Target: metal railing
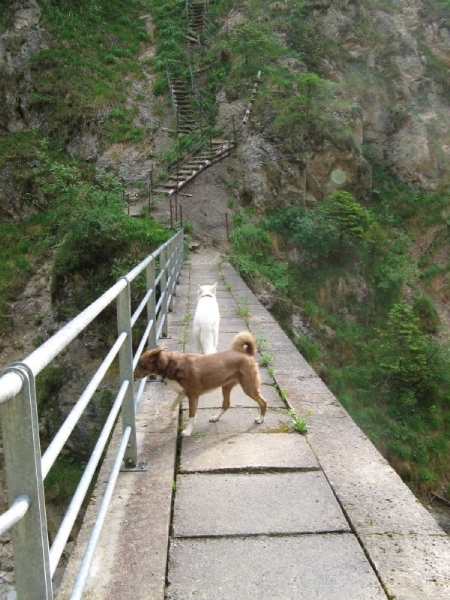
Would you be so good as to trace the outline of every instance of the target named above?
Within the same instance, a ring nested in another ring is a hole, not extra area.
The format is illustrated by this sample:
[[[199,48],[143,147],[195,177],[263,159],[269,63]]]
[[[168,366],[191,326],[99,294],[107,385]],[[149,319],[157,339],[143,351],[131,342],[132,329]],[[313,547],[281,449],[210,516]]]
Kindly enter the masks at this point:
[[[11,530],[17,596],[18,600],[53,600],[52,579],[75,521],[79,513],[120,412],[122,421],[122,439],[109,478],[108,482],[72,592],[71,600],[81,598],[91,562],[121,466],[133,468],[137,463],[137,450],[135,417],[145,385],[145,377],[134,392],[133,371],[143,350],[156,347],[158,338],[167,337],[167,315],[172,309],[173,298],[183,261],[183,232],[180,231],[151,254],[87,308],[21,362],[12,363],[0,373],[0,407],[9,509],[0,516],[0,534]],[[36,394],[36,377],[48,365],[91,323],[114,302],[116,303],[117,323],[117,338],[45,452],[41,455]],[[119,364],[118,388],[112,407],[74,494],[51,546],[49,546],[44,491],[44,480],[116,357]],[[146,280],[145,293],[134,314],[131,308],[131,287],[141,273]],[[132,339],[133,329],[141,315],[147,324],[134,355]]]

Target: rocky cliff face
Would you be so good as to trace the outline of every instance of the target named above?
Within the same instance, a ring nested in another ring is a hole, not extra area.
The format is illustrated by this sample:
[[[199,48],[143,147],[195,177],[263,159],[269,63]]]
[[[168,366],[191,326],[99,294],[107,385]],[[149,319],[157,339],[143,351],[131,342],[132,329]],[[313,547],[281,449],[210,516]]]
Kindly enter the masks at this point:
[[[390,3],[361,3],[357,2],[315,3],[311,19],[322,23],[325,34],[348,53],[348,62],[343,66],[331,61],[327,69],[329,77],[342,82],[348,96],[352,96],[362,108],[362,141],[364,145],[373,146],[387,167],[403,181],[426,190],[435,190],[450,182],[449,158],[450,154],[450,111],[448,79],[450,63],[450,30],[444,17],[434,21],[426,14],[430,3],[420,0],[396,0]]]
[[[342,99],[353,105],[358,116],[352,123],[350,148],[327,142],[316,146],[299,161],[292,161],[252,122],[243,130],[239,150],[243,181],[242,198],[262,209],[282,203],[319,201],[340,187],[350,191],[361,201],[370,197],[371,180],[370,169],[363,155],[363,150],[370,152],[394,175],[412,187],[428,191],[437,190],[450,183],[450,83],[450,30],[446,19],[437,13],[431,16],[430,3],[422,0],[396,0],[389,3],[373,2],[310,0],[308,6],[308,25],[334,50],[323,56],[319,68],[321,76],[338,84]],[[220,99],[223,122],[232,110],[235,114],[246,109],[227,106],[223,94]],[[227,24],[229,29],[242,22],[243,16],[235,11]],[[298,72],[302,72],[302,65],[297,65]]]
[[[5,136],[40,127],[42,123],[39,115],[28,109],[27,88],[32,77],[31,73],[27,65],[31,57],[46,47],[44,30],[41,21],[41,12],[36,0],[19,0],[9,9],[11,17],[6,30],[0,32],[0,135]],[[36,209],[24,198],[34,197],[34,205],[41,205],[45,202],[26,173],[27,162],[25,156],[21,167],[23,172],[19,174],[15,167],[7,161],[2,161],[0,168],[0,218],[6,221],[15,222],[29,215],[31,211]]]
[[[31,113],[27,109],[26,86],[31,77],[27,64],[31,57],[46,47],[45,40],[45,34],[41,21],[41,13],[38,3],[34,0],[21,0],[13,3],[11,10],[12,18],[6,31],[0,32],[0,70],[2,83],[1,90],[3,107],[0,113],[0,129],[5,132],[12,133],[39,126],[39,116]]]
[[[450,102],[449,98],[450,30],[444,16],[431,16],[429,3],[423,0],[394,0],[390,3],[372,2],[311,0],[306,2],[308,25],[336,50],[324,56],[320,63],[321,76],[340,84],[342,97],[357,106],[359,116],[352,129],[351,149],[327,143],[314,148],[302,164],[294,163],[256,127],[242,128],[239,152],[243,178],[242,199],[261,207],[302,200],[307,202],[319,200],[341,186],[363,199],[370,195],[370,171],[362,154],[362,148],[369,148],[388,169],[406,183],[425,190],[435,190],[450,183]],[[46,36],[42,25],[38,0],[15,0],[7,30],[0,33],[0,106],[0,129],[6,135],[27,129],[42,128],[41,117],[28,108],[27,89],[32,73],[27,67],[30,57],[47,46]],[[4,218],[12,221],[30,210],[20,201],[24,194],[20,183],[6,164],[0,171],[0,212]],[[104,161],[99,152],[97,142],[87,130],[75,137],[70,151],[80,149],[80,138],[89,139],[89,159]],[[245,110],[242,105],[228,106],[221,94],[222,115]],[[230,30],[244,18],[235,8],[226,25]],[[122,176],[128,163],[123,164],[121,153],[115,151]],[[139,152],[135,155],[129,169],[139,168]]]

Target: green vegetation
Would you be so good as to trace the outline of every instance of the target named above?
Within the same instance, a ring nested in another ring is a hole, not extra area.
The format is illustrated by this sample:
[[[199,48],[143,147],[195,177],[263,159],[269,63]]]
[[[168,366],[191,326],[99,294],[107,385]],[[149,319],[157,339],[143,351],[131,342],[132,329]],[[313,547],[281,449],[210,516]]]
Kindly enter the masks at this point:
[[[64,143],[83,122],[95,121],[99,110],[104,114],[103,133],[109,141],[136,141],[143,138],[144,132],[136,130],[133,124],[133,110],[125,109],[127,94],[126,78],[131,74],[135,77],[142,77],[141,68],[137,60],[140,44],[151,40],[146,30],[145,21],[139,18],[145,4],[135,0],[124,5],[120,0],[113,0],[109,2],[84,0],[77,2],[61,2],[57,0],[50,0],[41,5],[42,15],[45,27],[52,41],[50,46],[33,57],[29,66],[33,73],[33,86],[28,95],[29,108],[38,110],[49,125],[48,135]]]
[[[150,219],[132,220],[125,216],[120,184],[111,176],[95,171],[92,166],[59,150],[87,127],[98,139],[100,147],[113,143],[141,142],[151,132],[137,129],[133,124],[134,109],[126,106],[130,77],[143,78],[142,68],[137,59],[141,44],[151,42],[142,13],[148,6],[147,2],[137,0],[124,4],[118,0],[67,2],[50,0],[41,5],[43,24],[47,33],[47,48],[33,56],[26,67],[30,74],[26,95],[27,110],[38,112],[42,126],[33,130],[0,136],[0,168],[8,170],[16,188],[21,191],[21,201],[31,215],[14,224],[3,224],[0,240],[0,329],[9,327],[8,303],[16,298],[28,280],[45,261],[52,261],[52,297],[57,314],[66,319],[87,305],[144,256],[168,238],[170,233]],[[0,18],[3,24],[9,24],[11,16],[7,9],[1,9]]]
[[[426,291],[433,292],[433,282],[437,282],[441,294],[449,294],[450,264],[437,260],[439,245],[417,258],[410,250],[414,237],[430,228],[444,227],[450,204],[450,193],[419,194],[397,184],[373,163],[375,202],[365,208],[346,192],[338,192],[310,208],[295,205],[277,209],[258,219],[250,212],[241,211],[236,219],[230,258],[243,276],[255,289],[269,282],[276,286],[278,302],[275,313],[290,335],[290,321],[285,318],[295,309],[315,331],[315,341],[306,336],[294,341],[299,349],[341,401],[353,417],[406,481],[419,495],[446,483],[450,477],[448,457],[450,450],[450,348],[436,337],[440,330],[438,314],[434,303]],[[301,259],[295,263],[283,260],[278,272],[267,270],[273,259],[284,256],[284,251],[295,247]],[[257,238],[262,251],[250,254],[242,241],[249,231],[255,248]],[[408,303],[403,299],[405,284],[411,290]],[[431,272],[428,263],[438,266]]]
[[[365,150],[373,175],[372,199],[364,204],[347,192],[339,191],[310,207],[303,200],[260,216],[248,208],[234,211],[229,258],[253,289],[270,288],[278,298],[273,312],[289,332],[291,313],[296,310],[315,332],[314,340],[303,335],[296,345],[386,457],[415,490],[423,493],[439,484],[450,487],[450,387],[449,350],[439,338],[439,316],[433,297],[447,303],[450,298],[450,263],[439,254],[448,237],[450,198],[448,190],[427,194],[411,190],[390,176],[370,149]],[[0,168],[9,170],[29,215],[19,223],[1,224],[0,249],[0,328],[8,327],[8,305],[43,264],[52,261],[52,297],[56,315],[66,318],[74,315],[171,234],[151,219],[132,220],[126,217],[119,181],[61,150],[88,131],[96,138],[100,151],[112,144],[144,144],[153,131],[133,125],[137,109],[127,102],[131,78],[144,80],[145,65],[154,69],[153,89],[162,110],[167,90],[166,69],[190,86],[189,62],[185,42],[185,4],[180,0],[68,0],[48,0],[41,5],[47,47],[30,59],[21,91],[26,109],[40,117],[36,130],[0,135]],[[337,83],[330,81],[322,70],[323,58],[336,65],[343,64],[354,77],[355,87],[385,85],[387,95],[398,68],[380,31],[369,29],[364,8],[376,0],[355,4],[354,34],[369,33],[374,44],[386,44],[375,73],[349,57],[344,47],[327,38],[321,25],[310,26],[308,4],[290,0],[268,4],[250,0],[238,8],[248,19],[228,27],[229,0],[219,0],[209,5],[206,47],[192,58],[202,95],[202,107],[208,116],[207,133],[212,133],[218,91],[224,91],[228,99],[248,100],[255,75],[263,69],[263,81],[253,106],[255,120],[262,134],[300,170],[306,168],[310,154],[325,144],[355,151],[354,129],[361,123],[361,110]],[[162,177],[176,162],[180,153],[190,151],[199,141],[195,134],[178,138],[171,148],[157,153]],[[444,64],[425,52],[429,74],[445,89],[449,86]],[[449,0],[432,0],[423,13],[445,16]],[[155,54],[143,65],[136,59],[143,44],[155,43]],[[406,109],[391,111],[392,128],[397,129],[409,118]],[[42,386],[60,385],[61,370],[43,375]],[[153,41],[141,16],[150,12],[154,28]],[[432,231],[432,243],[419,248],[413,242]],[[1,6],[0,20],[3,25],[11,24],[10,9]],[[249,317],[249,306],[241,301],[238,310],[245,319]],[[294,249],[299,258],[294,263],[287,258]],[[233,197],[227,208],[236,209]]]
[[[307,433],[308,429],[307,423],[306,420],[299,416],[294,410],[290,409],[289,411],[288,409],[288,414],[291,419],[293,429],[297,432],[301,434],[303,434]]]
[[[56,505],[63,505],[70,501],[80,480],[84,470],[84,465],[73,458],[65,456],[59,456],[49,472],[45,481],[45,494],[47,502],[52,502]]]

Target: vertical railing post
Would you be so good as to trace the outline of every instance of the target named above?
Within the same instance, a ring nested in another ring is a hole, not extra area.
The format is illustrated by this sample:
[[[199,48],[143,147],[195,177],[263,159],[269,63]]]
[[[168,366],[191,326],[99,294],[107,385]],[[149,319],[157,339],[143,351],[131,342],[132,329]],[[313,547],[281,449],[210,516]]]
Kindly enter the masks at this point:
[[[135,418],[136,414],[133,391],[133,357],[132,342],[131,319],[131,295],[130,284],[127,278],[123,277],[127,285],[119,294],[117,298],[117,316],[118,336],[125,332],[127,336],[119,351],[119,369],[120,387],[125,381],[129,382],[124,398],[122,408],[122,419],[123,431],[128,425],[132,428],[124,458],[125,468],[134,468],[137,464],[137,453],[136,422]]]
[[[179,281],[179,279],[183,262],[184,254],[184,232],[180,231],[177,238],[177,284]]]
[[[149,349],[153,349],[157,346],[156,331],[157,333],[156,320],[156,301],[155,278],[155,260],[151,260],[147,267],[146,272],[147,291],[152,289],[153,291],[147,303],[147,319],[149,323],[153,320],[153,325],[150,331],[147,344]]]
[[[45,502],[41,463],[41,453],[34,377],[31,371],[26,365],[17,363],[4,371],[14,371],[23,379],[22,390],[13,398],[0,406],[8,500],[10,506],[18,495],[26,495],[30,501],[29,509],[23,518],[11,529],[17,597],[21,599],[34,600],[49,600],[53,599],[52,580],[50,569],[49,551]]]
[[[161,309],[162,313],[161,317],[163,320],[161,335],[165,338],[168,336],[168,321],[167,317],[168,313],[168,301],[167,278],[167,245],[162,250],[159,257],[159,262],[161,273],[160,286],[161,284],[161,294],[163,294],[163,297],[161,305]]]
[[[168,249],[168,287],[169,294],[168,301],[168,311],[171,312],[173,311],[173,299],[175,292],[176,277],[175,274],[176,266],[175,257],[175,243],[172,238],[169,242],[167,249]]]

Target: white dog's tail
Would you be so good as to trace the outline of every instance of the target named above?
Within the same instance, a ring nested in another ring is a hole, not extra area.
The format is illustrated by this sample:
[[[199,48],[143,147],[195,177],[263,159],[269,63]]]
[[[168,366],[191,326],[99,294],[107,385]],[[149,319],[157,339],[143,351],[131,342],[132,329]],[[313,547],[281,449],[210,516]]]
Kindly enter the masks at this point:
[[[231,349],[251,356],[255,356],[257,347],[255,340],[250,332],[246,331],[242,331],[236,335],[232,342]]]

